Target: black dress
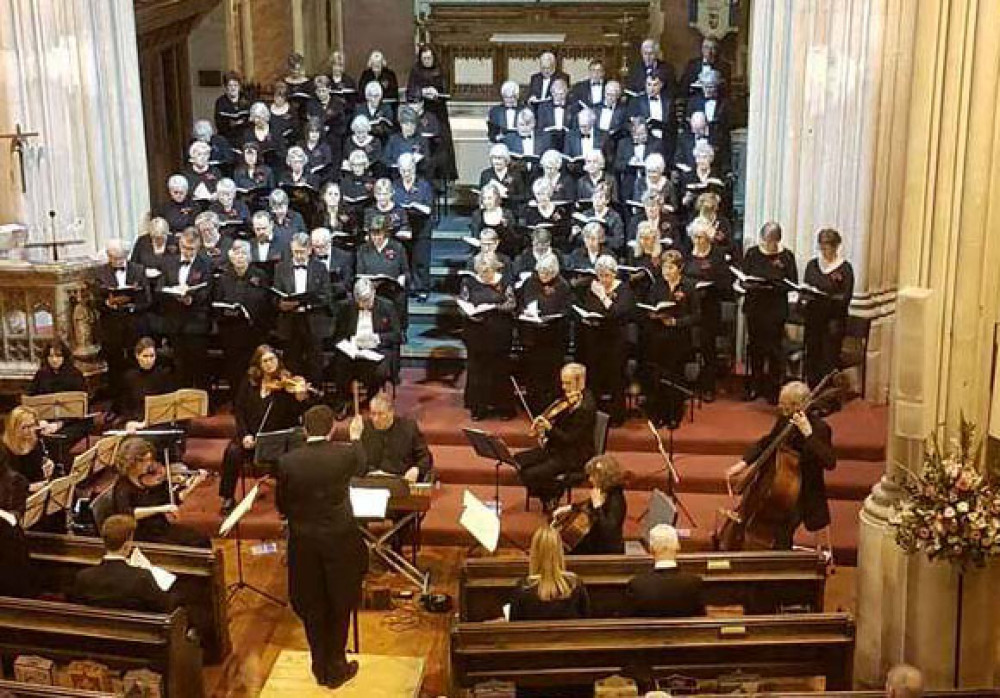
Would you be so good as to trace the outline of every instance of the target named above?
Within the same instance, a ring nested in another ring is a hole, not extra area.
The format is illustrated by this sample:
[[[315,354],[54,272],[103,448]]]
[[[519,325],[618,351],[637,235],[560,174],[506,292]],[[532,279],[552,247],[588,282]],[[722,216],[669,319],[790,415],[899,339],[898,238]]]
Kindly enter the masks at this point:
[[[543,601],[538,595],[536,582],[529,579],[521,579],[510,598],[510,621],[533,620],[558,620],[584,618],[589,615],[589,597],[583,582],[573,574],[572,579],[573,587],[569,595],[565,598]]]
[[[586,311],[600,314],[601,318],[582,318],[579,314],[577,358],[587,367],[588,384],[598,398],[599,403],[608,411],[613,425],[621,425],[625,419],[625,364],[627,357],[627,328],[634,311],[634,296],[628,283],[622,282],[609,294],[613,301],[607,309],[593,292],[587,292],[579,306]]]
[[[210,547],[209,539],[197,531],[182,525],[171,523],[163,513],[145,517],[136,521],[135,540],[191,547],[206,548]],[[135,508],[159,506],[169,503],[166,481],[148,488],[137,484],[128,478],[120,475],[115,481],[112,491],[112,513],[134,516]]]
[[[526,238],[530,240],[531,232],[536,229],[549,229],[553,248],[565,253],[570,252],[570,233],[572,225],[572,204],[554,206],[552,210],[547,214],[541,211],[537,206],[529,204],[525,214],[525,226],[528,231]]]
[[[464,400],[474,419],[485,416],[488,411],[495,410],[508,415],[513,413],[510,357],[513,327],[512,314],[516,307],[516,300],[512,288],[499,277],[496,284],[486,284],[478,278],[466,278],[463,282],[460,297],[473,305],[490,304],[497,305],[495,309],[470,317],[463,314],[463,338],[467,351],[467,373]]]
[[[59,371],[54,371],[43,360],[43,366],[39,368],[28,387],[26,395],[44,395],[61,392],[86,391],[85,377],[73,363],[72,357],[66,357]],[[91,425],[90,420],[61,419],[62,427],[51,436],[42,436],[56,463],[67,464],[69,451],[77,442],[88,434]]]
[[[432,144],[433,179],[451,181],[458,179],[454,147],[446,98],[424,99],[425,110],[436,119],[440,129],[440,135],[437,143]],[[420,94],[425,87],[434,87],[439,95],[446,94],[448,81],[444,72],[437,62],[430,68],[424,67],[418,57],[418,61],[411,70],[408,78],[407,95]]]
[[[765,254],[758,245],[748,250],[743,261],[743,271],[748,275],[764,279],[764,282],[748,282],[745,289],[746,297],[744,308],[747,322],[748,348],[753,390],[776,402],[779,388],[784,379],[786,363],[783,348],[784,326],[789,314],[788,295],[789,289],[782,281],[786,279],[797,283],[798,277],[795,259],[791,251],[782,248],[776,254]]]
[[[701,389],[707,393],[714,393],[718,366],[717,349],[717,341],[721,319],[721,302],[732,295],[732,285],[728,262],[720,248],[713,245],[706,256],[698,256],[693,253],[689,256],[685,270],[685,277],[694,282],[700,310],[700,320],[697,326],[697,345],[703,360],[703,365],[700,378]]]
[[[25,454],[17,454],[10,450],[6,444],[0,441],[0,471],[8,471],[23,479],[25,486],[46,480],[43,468],[46,455],[40,440],[31,451]],[[67,529],[67,513],[63,510],[52,514],[44,515],[32,529],[38,531],[56,533],[65,533]],[[15,488],[20,489],[20,484]]]
[[[399,91],[398,80],[394,71],[385,65],[377,76],[371,68],[366,68],[362,72],[358,80],[360,101],[364,103],[365,88],[369,82],[378,82],[382,89],[382,99],[389,102],[394,106],[399,100]]]
[[[692,340],[691,336],[692,328],[697,325],[699,316],[699,305],[694,283],[683,277],[673,289],[661,275],[653,285],[646,297],[644,305],[655,307],[660,303],[666,302],[675,304],[661,311],[651,311],[647,308],[637,308],[643,314],[641,340],[644,370],[642,375],[648,416],[656,423],[666,423],[673,429],[680,424],[684,413],[685,395],[678,388],[686,388],[685,366],[691,357]],[[673,320],[676,324],[666,325],[660,318]]]
[[[823,377],[838,366],[850,301],[853,295],[854,277],[850,263],[844,260],[836,266],[825,271],[820,267],[819,260],[814,258],[808,262],[803,279],[804,283],[818,290],[821,294],[799,293],[804,307],[804,321],[805,372],[809,387],[816,387]]]
[[[606,554],[624,554],[623,528],[627,510],[625,495],[620,485],[609,489],[605,495],[605,500],[600,507],[595,508],[589,499],[582,505],[588,513],[592,523],[589,531],[572,550],[571,554],[601,555]]]
[[[569,338],[569,315],[573,292],[568,282],[561,275],[544,284],[536,272],[525,281],[520,290],[518,308],[519,318],[523,318],[526,309],[536,304],[541,322],[518,319],[518,334],[522,348],[521,363],[521,372],[528,394],[527,400],[533,412],[538,412],[548,406],[560,391],[559,384],[559,375],[567,354]]]
[[[497,223],[491,223],[484,219],[484,213],[482,209],[477,209],[472,212],[470,223],[470,232],[472,237],[478,238],[485,227],[492,229],[497,233],[499,240],[498,252],[512,258],[516,257],[526,247],[526,238],[518,227],[514,216],[510,210],[503,208],[501,212],[501,218]]]

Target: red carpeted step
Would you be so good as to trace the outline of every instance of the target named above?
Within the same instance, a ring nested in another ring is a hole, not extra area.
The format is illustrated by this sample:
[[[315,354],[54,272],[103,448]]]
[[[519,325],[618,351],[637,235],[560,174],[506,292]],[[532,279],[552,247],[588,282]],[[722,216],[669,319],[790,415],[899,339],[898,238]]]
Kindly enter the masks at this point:
[[[226,438],[189,438],[186,443],[186,447],[183,460],[188,467],[196,469],[203,469],[215,472],[221,471],[221,465],[225,449],[230,440]]]

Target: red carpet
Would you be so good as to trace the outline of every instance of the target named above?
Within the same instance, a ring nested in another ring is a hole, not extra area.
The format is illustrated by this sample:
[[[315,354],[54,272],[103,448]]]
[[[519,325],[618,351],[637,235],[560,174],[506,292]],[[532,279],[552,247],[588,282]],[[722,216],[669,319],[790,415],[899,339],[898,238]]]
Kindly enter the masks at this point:
[[[397,397],[398,410],[417,417],[432,449],[441,485],[434,493],[433,506],[424,523],[424,542],[435,545],[469,545],[473,541],[457,523],[462,492],[467,487],[483,499],[492,499],[493,465],[477,457],[466,443],[460,427],[471,426],[499,434],[513,450],[533,445],[525,417],[508,422],[471,422],[461,403],[461,387],[421,381],[422,373],[407,375]],[[674,436],[675,465],[681,477],[679,493],[698,524],[691,532],[690,548],[708,548],[717,509],[730,503],[725,493],[724,472],[750,444],[768,431],[773,422],[774,408],[760,401],[751,404],[723,399],[697,410],[694,423],[686,421]],[[883,473],[888,409],[855,400],[829,418],[839,459],[838,468],[826,476],[833,522],[832,534],[835,553],[839,561],[849,565],[856,558],[857,517],[862,501]],[[616,455],[630,474],[628,484],[629,519],[626,528],[626,537],[637,537],[650,490],[666,485],[663,462],[645,422],[637,417],[610,434],[608,451]],[[191,466],[217,470],[234,425],[231,416],[222,413],[192,424],[185,461]],[[518,545],[525,546],[534,528],[544,521],[535,500],[530,511],[524,511],[524,492],[511,468],[501,468],[501,497],[504,502],[503,532]],[[214,481],[193,494],[184,505],[181,518],[205,531],[215,533],[221,520]],[[271,538],[280,535],[280,526],[273,509],[273,492],[267,492],[261,504],[246,518],[242,535],[252,538]],[[678,525],[689,529],[690,523],[683,520]]]

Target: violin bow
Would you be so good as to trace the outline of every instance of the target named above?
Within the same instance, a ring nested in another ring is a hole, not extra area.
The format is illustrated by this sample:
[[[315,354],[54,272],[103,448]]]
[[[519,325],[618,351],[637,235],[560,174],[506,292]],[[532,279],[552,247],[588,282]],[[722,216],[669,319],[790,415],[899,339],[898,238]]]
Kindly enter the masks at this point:
[[[353,400],[354,416],[359,416],[360,412],[360,407],[359,386],[358,381],[354,380],[352,383]]]
[[[531,422],[534,424],[535,418],[526,400],[523,390],[514,377],[510,375],[510,379],[513,385],[515,391]]]

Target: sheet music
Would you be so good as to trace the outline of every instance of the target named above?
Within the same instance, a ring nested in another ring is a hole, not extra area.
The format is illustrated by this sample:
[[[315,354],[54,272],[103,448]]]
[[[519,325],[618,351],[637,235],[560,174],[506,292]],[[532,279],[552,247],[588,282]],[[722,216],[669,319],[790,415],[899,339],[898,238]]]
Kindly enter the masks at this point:
[[[465,490],[463,494],[463,511],[460,517],[460,524],[486,549],[491,553],[495,552],[499,543],[500,527],[500,520],[496,513],[469,491]]]
[[[244,515],[250,511],[259,492],[259,485],[255,485],[226,518],[220,526],[219,533],[219,537],[226,537]]]
[[[375,488],[360,488],[350,487],[349,493],[353,511],[356,518],[375,519],[385,519],[389,500],[391,494],[389,489]]]
[[[174,574],[160,567],[153,565],[142,552],[139,547],[134,547],[127,561],[130,566],[150,571],[159,588],[165,592],[169,591],[178,577]]]

